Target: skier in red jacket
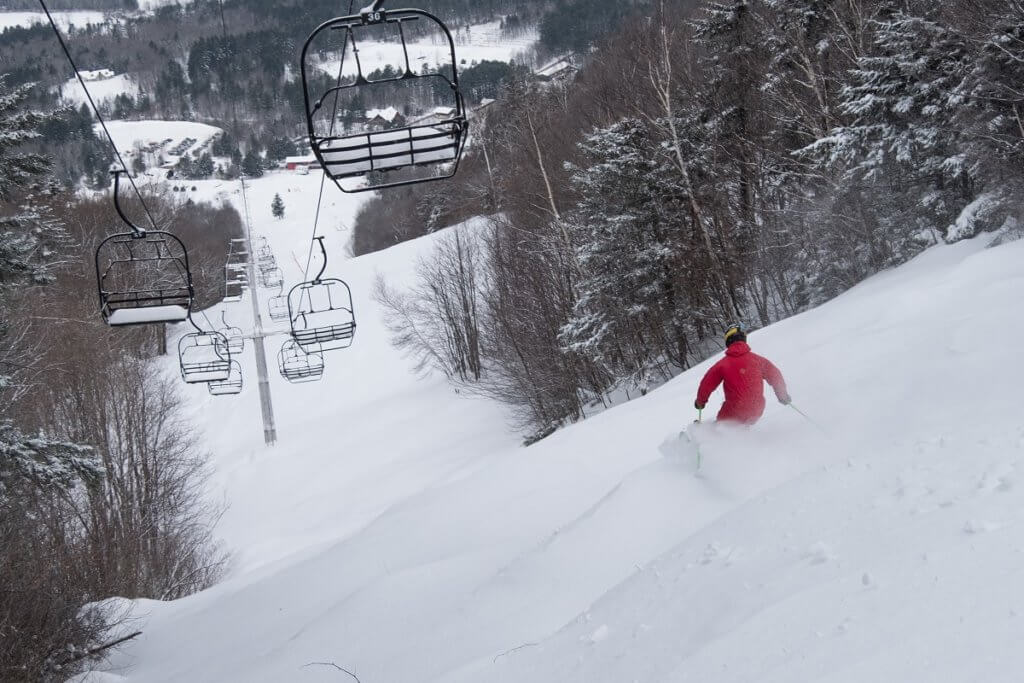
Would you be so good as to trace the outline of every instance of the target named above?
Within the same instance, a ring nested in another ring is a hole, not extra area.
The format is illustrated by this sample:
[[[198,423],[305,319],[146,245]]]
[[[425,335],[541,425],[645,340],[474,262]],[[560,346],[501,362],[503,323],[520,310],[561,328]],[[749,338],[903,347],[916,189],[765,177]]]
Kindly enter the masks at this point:
[[[699,386],[695,406],[699,411],[704,408],[710,396],[718,386],[724,382],[725,401],[717,416],[718,421],[733,421],[748,425],[753,424],[761,417],[765,407],[762,381],[767,381],[772,387],[780,403],[787,405],[791,402],[782,374],[770,361],[752,352],[746,342],[746,336],[742,326],[737,324],[729,327],[725,334],[726,356],[718,362],[706,373]]]

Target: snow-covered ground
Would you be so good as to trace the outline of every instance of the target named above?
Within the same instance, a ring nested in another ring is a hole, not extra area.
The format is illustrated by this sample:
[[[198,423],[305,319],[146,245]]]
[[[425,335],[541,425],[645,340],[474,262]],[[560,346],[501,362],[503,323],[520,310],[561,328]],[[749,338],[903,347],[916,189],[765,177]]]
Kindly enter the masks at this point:
[[[105,16],[102,11],[84,10],[76,10],[74,11],[55,11],[50,12],[59,28],[66,30],[72,25],[81,28],[91,23],[96,24],[104,22]],[[49,23],[44,12],[24,11],[0,11],[0,31],[6,28],[15,27],[27,27],[37,24],[44,24]]]
[[[486,23],[462,27],[449,27],[455,44],[455,55],[461,67],[486,60],[509,62],[521,57],[539,38],[535,30],[516,37],[502,37],[498,21]],[[395,40],[362,40],[358,43],[360,64],[364,74],[389,66],[402,71],[405,67],[405,55],[395,33]],[[407,48],[410,65],[417,73],[425,64],[434,67],[451,62],[450,47],[439,31],[432,39],[423,39],[407,42]],[[340,53],[337,58],[324,60],[315,66],[330,75],[337,75],[340,62]],[[342,73],[346,76],[354,76],[357,72],[356,62],[348,56]],[[332,34],[321,37],[324,46],[338,43]]]
[[[145,12],[151,12],[161,7],[171,5],[173,4],[182,6],[190,4],[191,0],[138,0],[138,10]]]
[[[124,93],[134,96],[138,94],[138,84],[129,74],[119,74],[110,78],[91,80],[86,81],[89,92],[97,105],[113,99],[118,95]],[[77,78],[72,77],[60,86],[60,94],[61,98],[77,106],[89,102]]]
[[[185,387],[216,468],[214,488],[231,505],[218,530],[237,555],[231,578],[206,592],[170,603],[139,601],[135,608],[141,635],[110,660],[107,681],[349,681],[330,662],[355,673],[363,683],[750,681],[1017,681],[1024,659],[1018,644],[1024,608],[1024,480],[1024,413],[1019,395],[1024,369],[1014,354],[1024,328],[1019,309],[1024,283],[1024,240],[986,250],[987,236],[931,250],[899,269],[882,273],[822,307],[751,334],[751,345],[781,366],[796,402],[821,428],[773,401],[755,429],[704,432],[702,476],[695,476],[693,458],[663,458],[658,444],[693,419],[692,401],[706,362],[646,396],[611,409],[525,449],[507,428],[499,405],[455,393],[440,379],[415,377],[409,362],[393,349],[370,291],[378,273],[395,285],[411,285],[416,259],[431,249],[435,235],[346,262],[341,256],[361,197],[340,194],[328,182],[321,226],[332,259],[328,271],[352,284],[359,327],[353,348],[329,353],[323,382],[293,386],[271,377],[279,443],[264,448],[251,345],[245,350],[246,388],[239,397],[213,398],[200,387]],[[268,237],[290,286],[301,278],[320,178],[281,172],[250,181],[249,200],[256,233]],[[199,181],[197,196],[238,201],[237,183]],[[252,326],[247,300],[227,307],[229,323]],[[276,192],[285,200],[285,219],[273,219],[269,203]],[[271,366],[283,336],[267,340]]]

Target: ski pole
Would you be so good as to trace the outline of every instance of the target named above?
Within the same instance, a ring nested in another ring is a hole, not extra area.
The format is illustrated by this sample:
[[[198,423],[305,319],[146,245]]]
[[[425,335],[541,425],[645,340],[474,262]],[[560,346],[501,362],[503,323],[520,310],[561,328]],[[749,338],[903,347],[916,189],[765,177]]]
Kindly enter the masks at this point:
[[[828,432],[815,421],[802,411],[798,408],[791,402],[788,405],[817,429],[824,434],[828,436]]]
[[[696,471],[700,471],[702,464],[702,453],[699,444],[695,438],[687,437],[687,440],[692,443],[696,452]],[[698,416],[697,423],[702,423],[702,409],[698,407]]]

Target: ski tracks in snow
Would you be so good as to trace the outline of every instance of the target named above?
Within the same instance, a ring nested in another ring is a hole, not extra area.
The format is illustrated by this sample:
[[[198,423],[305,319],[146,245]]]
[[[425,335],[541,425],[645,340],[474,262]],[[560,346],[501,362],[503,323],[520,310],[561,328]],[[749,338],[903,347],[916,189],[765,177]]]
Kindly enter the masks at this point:
[[[920,671],[954,667],[950,680],[1008,680],[1019,667],[961,655],[978,639],[1018,652],[1011,642],[1018,630],[1017,616],[1024,608],[1024,589],[1004,590],[1024,568],[1024,543],[1018,534],[1024,516],[1015,481],[1024,462],[1024,427],[1017,433],[991,436],[962,434],[894,444],[884,454],[838,459],[742,503],[681,542],[608,593],[538,647],[516,653],[488,672],[488,681],[555,680],[594,683],[628,681],[795,681],[920,680]],[[935,635],[919,629],[923,618],[953,644],[947,651],[935,651]],[[758,515],[760,506],[774,510],[771,516]],[[875,615],[890,615],[880,629]]]

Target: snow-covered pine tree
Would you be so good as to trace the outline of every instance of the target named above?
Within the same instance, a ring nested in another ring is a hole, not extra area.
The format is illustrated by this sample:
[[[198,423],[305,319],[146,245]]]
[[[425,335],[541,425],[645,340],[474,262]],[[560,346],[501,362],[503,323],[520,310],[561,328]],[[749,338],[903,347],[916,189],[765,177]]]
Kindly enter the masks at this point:
[[[285,214],[285,208],[284,203],[279,193],[275,193],[274,197],[271,204],[272,215],[278,219],[282,219]]]
[[[659,161],[658,146],[647,126],[638,119],[626,119],[607,128],[594,131],[578,145],[587,164],[571,166],[572,180],[581,198],[568,220],[580,270],[577,286],[578,298],[568,321],[562,327],[560,340],[565,348],[597,362],[616,382],[624,380],[645,390],[649,373],[659,367],[663,379],[670,371],[664,364],[680,367],[687,361],[678,288],[682,273],[679,257],[683,249],[678,213],[685,212],[685,199],[678,187],[678,173]]]
[[[0,203],[3,209],[0,213],[0,341],[4,338],[10,322],[5,303],[11,287],[44,284],[53,279],[47,268],[57,252],[57,245],[66,235],[61,225],[49,217],[47,208],[37,202],[32,190],[39,191],[40,179],[50,166],[43,156],[23,151],[23,146],[39,136],[37,129],[47,116],[23,107],[32,86],[28,84],[8,90],[0,77]],[[0,342],[0,390],[12,390],[18,385],[11,376],[24,363],[18,357],[19,350],[15,344]]]
[[[796,137],[805,141],[801,145],[828,134],[837,121],[835,112],[837,80],[831,77],[835,71],[853,66],[846,53],[836,46],[837,37],[842,35],[836,14],[827,0],[765,0],[758,18],[768,56],[766,77],[761,86],[773,107],[777,134],[782,134],[784,140]]]
[[[212,177],[215,171],[213,159],[208,151],[202,153],[193,164],[191,178],[203,179]]]
[[[103,476],[102,467],[91,448],[67,442],[50,440],[43,437],[27,437],[9,423],[0,422],[0,512],[11,500],[11,496],[19,489],[26,486],[46,491],[58,490],[68,492],[81,484],[95,482]]]
[[[242,160],[241,165],[242,172],[248,177],[262,177],[264,171],[262,158],[259,153],[253,149],[249,149]]]
[[[960,88],[968,107],[960,107],[954,124],[964,132],[965,155],[983,185],[988,207],[971,206],[972,211],[981,208],[990,214],[989,228],[1001,223],[1007,212],[1016,212],[1019,220],[1024,183],[1024,71],[1020,67],[1024,62],[1024,2],[1007,3],[988,0],[979,4],[973,41],[980,46],[969,76]],[[969,237],[978,226],[969,226],[965,220],[957,227],[958,237]]]
[[[972,172],[961,152],[963,137],[954,124],[956,112],[965,105],[961,85],[970,69],[970,55],[965,39],[935,19],[925,16],[913,16],[897,10],[887,19],[875,21],[875,35],[871,52],[858,59],[849,84],[842,89],[841,109],[855,119],[849,124],[837,128],[817,145],[829,147],[833,160],[842,163],[848,179],[882,183],[892,195],[903,195],[901,204],[911,210],[898,216],[888,216],[897,261],[907,257],[908,241],[919,231],[945,228],[974,195]]]

